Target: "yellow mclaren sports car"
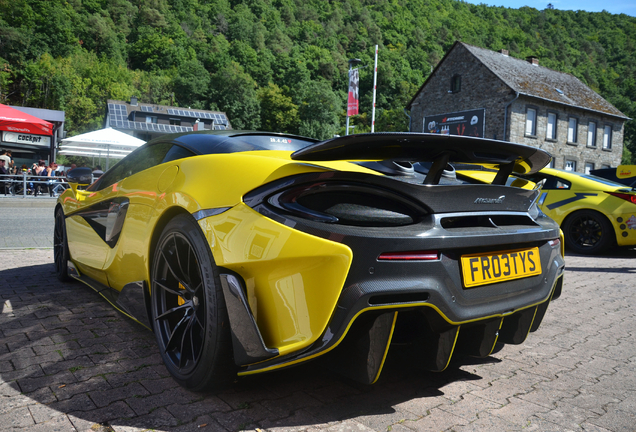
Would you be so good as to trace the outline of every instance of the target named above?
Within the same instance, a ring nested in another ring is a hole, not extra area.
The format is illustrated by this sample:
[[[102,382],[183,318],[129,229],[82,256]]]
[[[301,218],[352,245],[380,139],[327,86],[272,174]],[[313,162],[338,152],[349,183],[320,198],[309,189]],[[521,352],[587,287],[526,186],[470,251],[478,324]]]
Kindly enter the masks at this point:
[[[71,187],[59,197],[55,211],[54,257],[58,279],[83,281],[127,315],[153,331],[167,369],[181,385],[196,392],[216,388],[240,376],[277,370],[317,358],[325,359],[337,372],[369,385],[377,380],[392,344],[411,345],[409,355],[417,365],[439,371],[465,356],[488,356],[498,344],[518,344],[539,327],[550,301],[560,296],[564,264],[559,226],[539,210],[540,189],[505,186],[509,174],[535,174],[551,157],[541,149],[491,140],[430,134],[386,133],[350,135],[321,142],[296,136],[260,132],[204,131],[156,138],[133,152],[92,183],[90,170],[78,167],[67,174]],[[452,163],[491,163],[499,169],[491,185],[457,179]]]
[[[636,189],[604,178],[579,173],[548,168],[544,168],[539,172],[525,177],[535,182],[544,182],[542,195],[539,200],[539,205],[543,212],[560,224],[564,233],[566,246],[575,252],[583,254],[599,254],[613,246],[636,246]]]

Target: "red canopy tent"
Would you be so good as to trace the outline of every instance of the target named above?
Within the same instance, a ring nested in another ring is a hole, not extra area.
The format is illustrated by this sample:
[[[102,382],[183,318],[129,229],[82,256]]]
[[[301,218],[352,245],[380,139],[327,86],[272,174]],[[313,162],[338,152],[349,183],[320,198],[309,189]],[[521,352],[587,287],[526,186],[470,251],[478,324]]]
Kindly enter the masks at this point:
[[[53,124],[26,113],[17,110],[6,105],[0,104],[0,130],[38,135],[53,135]]]

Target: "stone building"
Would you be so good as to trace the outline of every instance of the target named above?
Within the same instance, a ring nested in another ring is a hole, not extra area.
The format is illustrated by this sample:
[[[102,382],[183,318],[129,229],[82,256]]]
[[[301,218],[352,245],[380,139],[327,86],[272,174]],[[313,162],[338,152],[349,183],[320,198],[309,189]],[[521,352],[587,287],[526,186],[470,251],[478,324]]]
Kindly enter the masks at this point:
[[[531,57],[526,60],[510,57],[506,50],[495,52],[457,41],[407,105],[411,112],[410,132],[428,132],[478,136],[503,140],[542,148],[552,154],[552,167],[583,172],[598,168],[619,166],[623,148],[624,122],[630,119],[574,76],[540,66],[537,58]]]

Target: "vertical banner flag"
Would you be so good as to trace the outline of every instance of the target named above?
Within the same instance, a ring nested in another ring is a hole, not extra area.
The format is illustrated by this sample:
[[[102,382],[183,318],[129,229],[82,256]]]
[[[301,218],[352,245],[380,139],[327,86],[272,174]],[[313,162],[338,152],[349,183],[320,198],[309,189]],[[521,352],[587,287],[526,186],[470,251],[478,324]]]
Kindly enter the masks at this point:
[[[350,77],[348,93],[348,97],[347,116],[358,115],[359,86],[359,76],[358,69],[350,69]]]

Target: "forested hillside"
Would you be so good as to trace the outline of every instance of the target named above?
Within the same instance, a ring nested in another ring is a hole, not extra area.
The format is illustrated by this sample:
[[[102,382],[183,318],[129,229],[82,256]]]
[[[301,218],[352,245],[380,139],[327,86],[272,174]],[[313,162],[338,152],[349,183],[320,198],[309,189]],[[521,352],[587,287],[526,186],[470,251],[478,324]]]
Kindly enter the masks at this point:
[[[371,116],[373,52],[374,44],[380,45],[376,130],[406,130],[408,121],[402,110],[433,68],[456,40],[495,50],[506,48],[516,57],[537,56],[543,66],[574,74],[629,116],[636,118],[636,18],[630,16],[531,8],[511,9],[471,4],[453,0],[9,0],[0,0],[0,103],[65,110],[69,135],[101,127],[107,98],[127,100],[135,94],[141,101],[227,111],[235,129],[285,131],[323,138],[344,132],[348,58],[361,58],[361,115],[352,120],[357,132],[368,131]],[[636,127],[631,120],[626,126],[626,143],[636,155]]]

